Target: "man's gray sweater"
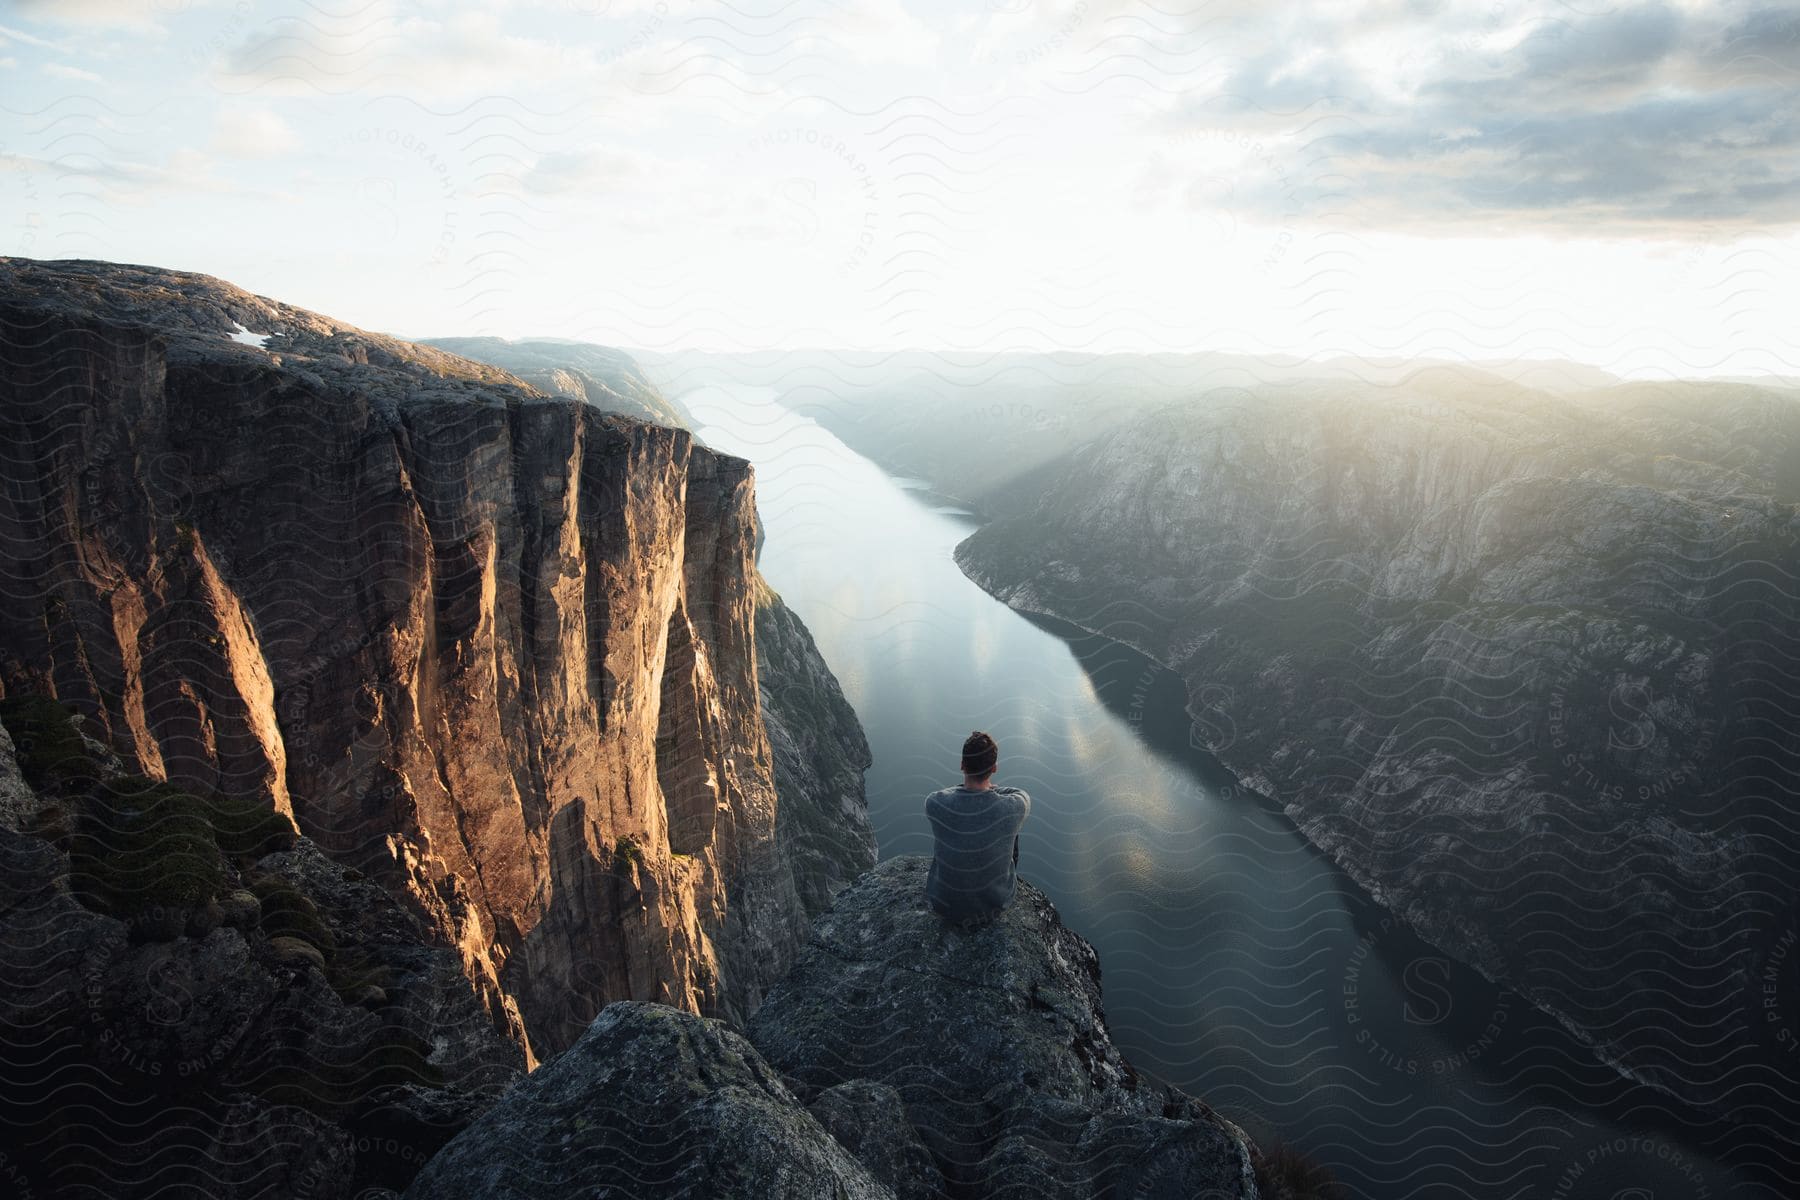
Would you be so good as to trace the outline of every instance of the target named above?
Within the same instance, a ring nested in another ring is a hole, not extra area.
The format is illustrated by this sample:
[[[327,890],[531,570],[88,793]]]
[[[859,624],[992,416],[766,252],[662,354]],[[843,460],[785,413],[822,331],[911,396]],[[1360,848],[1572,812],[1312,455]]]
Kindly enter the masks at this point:
[[[926,798],[925,811],[934,833],[934,855],[926,883],[926,895],[931,907],[947,920],[959,922],[989,918],[1009,904],[1015,892],[1018,834],[1031,806],[1028,794],[1017,788],[970,789],[961,785],[936,791]]]

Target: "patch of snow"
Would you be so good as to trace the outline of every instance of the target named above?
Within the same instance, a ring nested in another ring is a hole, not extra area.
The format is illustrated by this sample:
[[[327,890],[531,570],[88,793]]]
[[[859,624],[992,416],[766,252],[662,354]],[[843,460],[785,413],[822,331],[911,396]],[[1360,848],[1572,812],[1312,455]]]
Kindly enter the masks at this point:
[[[266,348],[266,341],[272,335],[252,333],[242,325],[234,322],[235,332],[228,336],[234,342],[259,348]]]

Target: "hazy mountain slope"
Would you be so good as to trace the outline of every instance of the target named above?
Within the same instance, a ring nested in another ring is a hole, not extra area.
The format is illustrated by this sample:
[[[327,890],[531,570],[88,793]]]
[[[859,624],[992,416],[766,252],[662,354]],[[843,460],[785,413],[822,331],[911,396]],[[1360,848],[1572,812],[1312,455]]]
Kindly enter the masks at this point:
[[[892,472],[923,478],[936,490],[994,515],[1005,510],[1011,483],[1143,412],[1174,402],[1286,381],[1314,379],[1353,384],[1402,384],[1423,372],[1443,372],[1447,365],[1427,360],[1340,358],[1322,360],[1215,353],[877,353],[812,351],[739,354],[635,351],[647,375],[672,396],[709,384],[764,386],[779,391],[783,405],[816,420],[852,448]],[[1497,360],[1456,369],[1493,387],[1520,379],[1561,392],[1611,383],[1606,373],[1573,362]]]
[[[1750,1119],[1788,1120],[1781,1022],[1768,1020],[1761,989],[1791,935],[1800,842],[1800,516],[1800,408],[1788,394],[1739,385],[1638,385],[1558,397],[1449,372],[1421,375],[1407,388],[1292,387],[1163,408],[1108,434],[1022,485],[1016,514],[986,524],[957,548],[967,573],[1013,606],[1051,613],[1139,646],[1185,676],[1197,733],[1235,770],[1283,804],[1308,836],[1427,937],[1551,1008],[1622,1068]]]
[[[625,352],[598,344],[550,339],[511,340],[492,337],[451,337],[426,339],[421,342],[470,359],[499,366],[545,393],[582,399],[603,411],[633,416],[676,428],[693,429],[692,419],[679,402],[664,395],[647,380],[636,362]]]

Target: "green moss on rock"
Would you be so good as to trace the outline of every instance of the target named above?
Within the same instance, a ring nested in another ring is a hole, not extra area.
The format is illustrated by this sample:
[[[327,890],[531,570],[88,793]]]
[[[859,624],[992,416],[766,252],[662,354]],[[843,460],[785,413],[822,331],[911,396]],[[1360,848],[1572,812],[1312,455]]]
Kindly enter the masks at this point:
[[[328,959],[336,950],[336,940],[329,926],[312,900],[288,881],[273,875],[255,874],[248,881],[261,906],[259,925],[264,935],[270,938],[287,937],[299,939],[315,947]]]
[[[122,776],[99,784],[88,792],[70,850],[72,891],[88,905],[123,915],[135,915],[153,908],[181,908],[199,906],[218,894],[226,882],[225,865],[202,803],[173,785],[139,776]]]
[[[21,771],[28,783],[39,792],[57,792],[72,784],[93,780],[96,771],[86,746],[72,719],[71,712],[55,700],[38,694],[0,699],[0,720],[14,741]]]

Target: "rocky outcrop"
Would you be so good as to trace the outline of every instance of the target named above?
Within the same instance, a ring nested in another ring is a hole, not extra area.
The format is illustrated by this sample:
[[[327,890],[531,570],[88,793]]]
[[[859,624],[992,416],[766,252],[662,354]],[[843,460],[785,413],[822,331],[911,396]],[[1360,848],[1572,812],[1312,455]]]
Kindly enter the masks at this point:
[[[859,1082],[890,1088],[953,1196],[1002,1194],[1010,1189],[1045,1197],[1116,1195],[1253,1196],[1251,1147],[1241,1132],[1195,1099],[1146,1079],[1125,1060],[1111,1041],[1102,1011],[1099,961],[1090,944],[1064,925],[1044,893],[1024,881],[1001,919],[971,934],[948,929],[924,903],[928,858],[908,856],[886,860],[843,892],[815,926],[804,954],[752,1018],[747,1034],[759,1051],[792,1081],[800,1098],[828,1110],[842,1108],[841,1089]],[[905,1160],[889,1141],[882,1158]]]
[[[1800,409],[1788,395],[1740,385],[1637,385],[1557,398],[1471,373],[1432,371],[1394,388],[1313,387],[1213,395],[1161,410],[1108,434],[1019,490],[1011,515],[984,526],[956,549],[968,575],[1013,606],[1060,617],[1137,647],[1185,676],[1196,739],[1287,809],[1304,834],[1428,939],[1547,1007],[1621,1069],[1689,1098],[1786,1124],[1792,1077],[1762,990],[1792,929],[1800,838],[1800,753],[1791,680],[1800,655]]]
[[[0,828],[0,1108],[8,1132],[6,1168],[15,1194],[107,1198],[158,1195],[348,1196],[368,1187],[403,1186],[423,1162],[524,1073],[523,1051],[494,1028],[451,949],[436,945],[423,922],[358,873],[331,861],[282,818],[243,821],[243,809],[210,808],[126,773],[55,704],[14,698],[0,704],[9,736],[0,746],[0,775],[31,792],[32,818]],[[148,822],[128,819],[132,809],[155,812]]]
[[[42,693],[76,706],[131,770],[197,794],[246,800],[291,819],[328,857],[404,899],[459,959],[499,1029],[539,1058],[569,1046],[608,1000],[631,997],[740,1018],[796,949],[812,905],[873,858],[867,833],[851,831],[836,862],[798,811],[784,825],[755,654],[758,604],[782,623],[780,601],[758,596],[753,478],[748,463],[696,446],[692,435],[540,392],[498,369],[349,327],[198,275],[109,264],[0,261],[0,590],[10,617],[0,631],[0,678],[9,694]],[[859,813],[860,780],[838,760],[788,760],[800,773],[794,807]],[[822,740],[837,740],[847,713],[838,697],[781,725],[823,714]],[[816,656],[801,669],[828,678]]]
[[[622,1001],[607,1007],[572,1048],[534,1073],[428,1163],[406,1193],[409,1198],[553,1200],[558,1197],[706,1197],[721,1200],[884,1200],[891,1195],[798,1104],[782,1080],[741,1036],[722,1023],[656,1004]]]
[[[846,888],[815,925],[805,954],[752,1017],[746,1040],[720,1024],[654,1005],[621,1002],[608,1007],[572,1050],[523,1083],[446,1147],[418,1176],[408,1197],[718,1196],[723,1197],[1161,1197],[1255,1200],[1256,1155],[1240,1131],[1196,1100],[1141,1077],[1113,1046],[1101,1011],[1098,961],[1090,945],[1064,926],[1044,895],[1025,881],[1002,919],[973,935],[947,929],[924,905],[925,858],[887,860]]]

